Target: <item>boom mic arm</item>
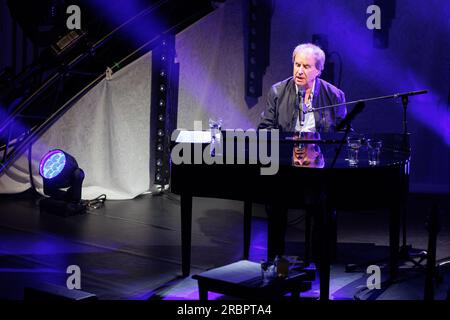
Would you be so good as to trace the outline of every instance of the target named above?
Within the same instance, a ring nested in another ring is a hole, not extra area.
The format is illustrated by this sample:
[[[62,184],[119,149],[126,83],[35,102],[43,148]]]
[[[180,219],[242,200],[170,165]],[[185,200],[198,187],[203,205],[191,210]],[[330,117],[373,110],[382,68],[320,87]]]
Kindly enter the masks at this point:
[[[358,102],[355,106],[339,124],[337,124],[336,129],[336,131],[340,131],[349,126],[354,119],[365,107],[365,103],[361,101],[362,102]]]

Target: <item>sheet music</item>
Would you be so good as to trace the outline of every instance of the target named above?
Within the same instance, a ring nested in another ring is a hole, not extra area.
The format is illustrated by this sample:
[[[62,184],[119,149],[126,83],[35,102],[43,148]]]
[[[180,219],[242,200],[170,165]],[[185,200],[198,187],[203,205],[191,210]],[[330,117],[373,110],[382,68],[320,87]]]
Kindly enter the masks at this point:
[[[210,143],[211,141],[211,132],[209,131],[194,131],[183,130],[179,131],[179,134],[175,141],[178,143]]]

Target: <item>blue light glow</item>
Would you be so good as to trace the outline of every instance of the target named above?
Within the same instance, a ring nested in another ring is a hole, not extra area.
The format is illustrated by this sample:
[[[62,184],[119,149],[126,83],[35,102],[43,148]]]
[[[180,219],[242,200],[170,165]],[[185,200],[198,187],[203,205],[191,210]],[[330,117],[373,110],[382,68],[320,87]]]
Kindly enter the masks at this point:
[[[47,179],[51,179],[57,176],[63,170],[66,163],[66,157],[64,153],[60,150],[52,150],[43,157],[40,164],[40,173],[43,178]]]

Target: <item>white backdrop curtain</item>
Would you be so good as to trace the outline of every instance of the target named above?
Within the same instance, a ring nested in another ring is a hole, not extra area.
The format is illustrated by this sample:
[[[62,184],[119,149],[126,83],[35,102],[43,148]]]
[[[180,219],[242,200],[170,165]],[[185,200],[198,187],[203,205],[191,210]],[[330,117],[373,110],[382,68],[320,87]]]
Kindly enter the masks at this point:
[[[108,199],[130,199],[144,193],[150,189],[149,165],[150,108],[151,80],[150,74],[151,68],[151,53],[149,53],[124,68],[113,74],[112,79],[102,81],[84,96],[67,112],[32,146],[32,166],[33,178],[38,191],[42,193],[42,181],[38,171],[39,162],[42,156],[48,151],[55,148],[63,149],[73,156],[85,173],[82,194],[82,199],[92,199],[102,194],[106,194]],[[0,178],[0,193],[17,193],[30,189],[30,185],[27,155],[23,154]]]

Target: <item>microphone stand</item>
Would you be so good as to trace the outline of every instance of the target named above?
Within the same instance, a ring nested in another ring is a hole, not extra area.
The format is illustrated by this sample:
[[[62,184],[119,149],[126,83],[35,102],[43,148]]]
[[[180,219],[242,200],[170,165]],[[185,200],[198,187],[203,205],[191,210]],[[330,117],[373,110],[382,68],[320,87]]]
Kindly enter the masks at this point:
[[[330,167],[333,168],[340,153],[343,145],[344,144],[349,133],[351,129],[351,123],[356,116],[365,108],[365,103],[363,102],[358,102],[351,112],[349,112],[346,116],[340,123],[336,125],[336,129],[337,131],[341,131],[344,126],[345,128],[345,132],[344,136],[341,140],[335,154],[335,156]]]
[[[372,101],[382,100],[389,99],[394,99],[400,97],[402,98],[403,110],[403,142],[402,149],[405,150],[410,151],[407,141],[408,136],[407,127],[407,107],[409,100],[409,96],[416,95],[424,94],[428,92],[427,90],[420,90],[418,91],[413,91],[401,93],[397,93],[392,95],[382,96],[375,97],[357,100],[330,105],[316,108],[312,108],[306,111],[303,111],[304,114],[321,110],[338,107],[339,106],[350,105]],[[344,141],[348,135],[350,130],[350,126],[351,118],[348,125],[347,125],[344,137],[339,146],[332,163],[330,168],[333,168],[340,152],[342,148]]]
[[[407,107],[409,100],[409,95],[402,95],[401,98],[402,98],[403,112],[403,134],[406,135],[408,134],[407,129]]]
[[[300,126],[303,127],[304,125],[306,112],[304,109],[304,105],[305,91],[303,90],[299,90],[298,92],[299,118]]]
[[[415,91],[393,94],[393,95],[375,97],[347,102],[311,109],[305,112],[312,112],[325,109],[338,107],[339,106],[356,104],[356,103],[396,98],[401,97],[403,108],[403,119],[402,123],[403,143],[402,150],[410,151],[408,140],[409,134],[407,128],[407,108],[409,100],[409,96],[423,94],[427,93],[427,90],[421,90]],[[419,262],[415,261],[409,250],[412,246],[407,245],[406,226],[406,207],[404,207],[401,212],[402,226],[402,243],[399,254],[400,259],[412,262],[416,266],[423,266],[419,263],[428,257],[428,253],[424,250],[415,256],[420,258]],[[349,119],[346,128],[344,136],[337,150],[331,166],[333,168],[344,143],[349,133],[351,127],[350,124],[352,119]],[[404,195],[405,202],[409,189],[409,164],[408,167],[408,173],[406,177]]]
[[[424,94],[428,92],[427,90],[418,90],[420,91],[415,91],[400,93],[398,93],[391,95],[375,97],[363,99],[340,103],[321,107],[315,108],[311,108],[303,113],[313,112],[325,109],[332,108],[345,105],[352,105],[361,102],[378,101],[376,100],[394,99],[400,97],[402,98],[403,107],[404,111],[403,116],[403,132],[406,133],[406,126],[407,124],[406,119],[407,105],[409,100],[408,99],[409,96],[416,95]]]
[[[330,166],[331,169],[333,169],[341,151],[344,144],[350,131],[351,127],[350,122],[346,127],[344,135],[341,141],[340,142],[338,147],[335,153],[335,155],[332,162]]]

